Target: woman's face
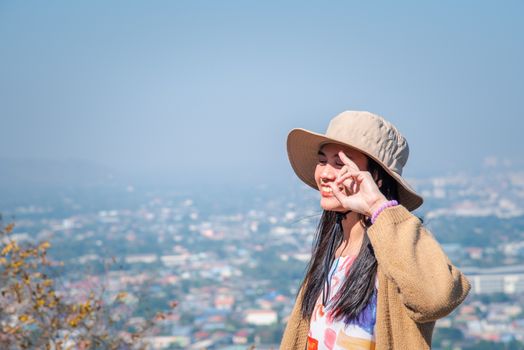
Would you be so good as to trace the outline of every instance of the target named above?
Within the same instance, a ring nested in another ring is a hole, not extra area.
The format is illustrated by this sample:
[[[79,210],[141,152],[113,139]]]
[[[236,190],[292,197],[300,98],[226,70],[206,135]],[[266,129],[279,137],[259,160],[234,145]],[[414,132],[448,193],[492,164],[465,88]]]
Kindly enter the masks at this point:
[[[335,181],[340,170],[344,165],[338,154],[342,150],[358,167],[361,170],[368,171],[367,162],[368,164],[367,156],[358,151],[348,147],[336,144],[327,144],[322,146],[318,153],[318,162],[315,169],[315,180],[320,192],[321,198],[320,203],[321,207],[325,210],[342,212],[347,211],[333,194],[331,188],[326,184]]]

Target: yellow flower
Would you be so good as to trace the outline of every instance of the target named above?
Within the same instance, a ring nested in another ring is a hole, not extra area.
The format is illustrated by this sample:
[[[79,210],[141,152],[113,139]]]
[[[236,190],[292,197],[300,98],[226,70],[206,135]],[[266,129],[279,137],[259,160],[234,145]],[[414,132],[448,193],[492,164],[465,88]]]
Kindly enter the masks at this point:
[[[91,311],[91,306],[89,301],[88,300],[85,304],[81,305],[80,306],[80,313],[82,316],[83,317],[88,313]]]
[[[48,287],[52,285],[53,284],[53,280],[49,279],[47,279],[42,282],[42,283],[44,287]]]
[[[38,299],[37,299],[36,303],[37,307],[41,307],[45,305],[45,300],[44,300],[40,298]]]
[[[47,241],[46,241],[42,243],[41,243],[38,248],[41,250],[44,250],[49,248],[50,246],[51,248],[51,244]]]
[[[14,242],[11,242],[3,248],[0,254],[3,255],[7,255],[13,248],[15,244]]]

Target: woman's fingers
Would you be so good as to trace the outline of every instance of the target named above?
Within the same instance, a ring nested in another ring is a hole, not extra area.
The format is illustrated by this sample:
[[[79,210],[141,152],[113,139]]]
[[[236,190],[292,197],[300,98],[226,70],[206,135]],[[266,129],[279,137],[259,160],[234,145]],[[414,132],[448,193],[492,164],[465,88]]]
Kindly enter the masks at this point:
[[[362,171],[355,171],[349,170],[341,175],[340,172],[335,180],[335,183],[339,185],[341,183],[345,180],[349,178],[355,178],[353,179],[360,181],[358,182],[363,181],[364,177],[363,178],[364,175]]]
[[[358,208],[358,204],[359,200],[355,198],[351,195],[348,195],[336,185],[332,182],[327,183],[332,190],[334,195],[344,208],[348,210],[354,210],[360,212],[362,211]],[[358,184],[355,183],[358,189]]]
[[[350,171],[349,167],[346,165],[344,165],[340,170],[337,177],[339,177],[345,174],[349,171]]]
[[[358,166],[348,157],[347,157],[345,153],[341,151],[339,151],[339,157],[342,161],[345,164],[351,169],[355,171],[359,171],[360,170]]]
[[[339,201],[341,204],[347,197],[347,195],[340,190],[339,187],[332,182],[329,182],[328,184],[332,190],[334,195]]]
[[[353,192],[353,188],[355,183],[354,175],[350,173],[346,173],[346,174],[338,178],[335,182],[336,185],[339,186],[342,184],[351,191]],[[346,183],[346,180],[350,180],[352,181],[347,181]]]
[[[340,175],[340,173],[335,181],[336,185],[337,184],[343,183],[346,179],[356,177],[356,174],[353,172],[348,172],[346,173],[342,175]]]

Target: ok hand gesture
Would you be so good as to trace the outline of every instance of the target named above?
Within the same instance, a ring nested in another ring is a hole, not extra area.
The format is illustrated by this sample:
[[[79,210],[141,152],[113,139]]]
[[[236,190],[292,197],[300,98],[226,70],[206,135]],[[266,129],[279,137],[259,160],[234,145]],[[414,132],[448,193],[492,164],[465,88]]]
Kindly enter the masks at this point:
[[[339,155],[340,159],[345,165],[341,168],[335,181],[327,183],[332,189],[335,196],[346,210],[354,211],[365,215],[371,217],[374,211],[379,208],[381,204],[387,201],[386,197],[382,194],[369,171],[361,171],[355,163],[351,160],[340,150]],[[343,191],[338,187],[342,184],[344,187]]]

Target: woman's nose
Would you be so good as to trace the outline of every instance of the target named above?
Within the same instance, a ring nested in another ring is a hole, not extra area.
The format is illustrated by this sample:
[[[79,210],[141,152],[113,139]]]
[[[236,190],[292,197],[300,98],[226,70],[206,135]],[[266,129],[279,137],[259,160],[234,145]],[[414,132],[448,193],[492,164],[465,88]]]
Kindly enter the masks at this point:
[[[321,176],[322,180],[328,181],[332,181],[335,180],[336,176],[336,172],[334,168],[331,165],[327,164],[326,165],[321,173]]]

